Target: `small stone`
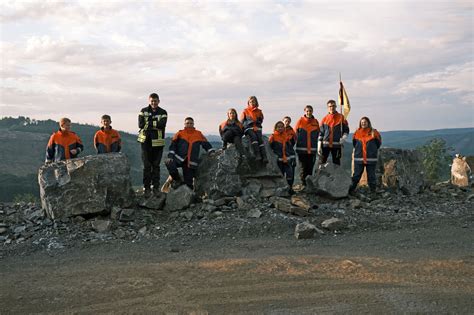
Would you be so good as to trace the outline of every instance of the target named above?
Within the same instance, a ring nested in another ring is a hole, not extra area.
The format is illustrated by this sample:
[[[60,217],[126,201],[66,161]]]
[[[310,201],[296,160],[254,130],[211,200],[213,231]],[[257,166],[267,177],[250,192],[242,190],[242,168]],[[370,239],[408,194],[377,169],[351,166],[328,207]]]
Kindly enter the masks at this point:
[[[247,216],[247,217],[252,218],[260,218],[262,214],[262,212],[260,210],[256,209],[252,209],[248,211]]]
[[[117,220],[120,216],[121,208],[117,207],[112,207],[110,215],[110,218],[113,220]]]
[[[181,214],[181,216],[187,219],[187,220],[191,220],[193,216],[194,215],[192,211],[183,211]]]
[[[304,222],[296,225],[295,231],[294,236],[295,234],[296,239],[308,239],[313,238],[316,227],[308,222]]]
[[[13,231],[15,235],[16,234],[20,234],[26,230],[26,226],[23,225],[15,227]]]
[[[145,235],[145,234],[147,231],[147,227],[145,226],[141,228],[140,228],[138,232],[140,235]]]
[[[290,200],[286,199],[287,198],[277,197],[275,196],[270,198],[270,201],[273,203],[274,207],[280,211],[287,213],[291,213],[291,208],[292,206]]]
[[[311,203],[306,198],[299,196],[293,195],[291,198],[291,204],[292,204],[299,207],[305,209],[303,210],[308,210],[312,208]]]
[[[4,227],[0,227],[0,234],[3,234],[7,232],[8,230],[8,228]]]
[[[135,211],[134,209],[122,209],[121,214],[120,212],[119,220],[123,222],[133,221],[134,217]]]
[[[338,230],[343,229],[346,225],[344,221],[338,218],[332,218],[324,221],[321,224],[322,227],[329,230]]]
[[[474,194],[470,194],[466,199],[468,201],[472,201],[470,200],[474,199]]]
[[[111,226],[111,222],[108,220],[96,220],[91,223],[93,229],[97,232],[101,233],[105,232],[109,230]]]
[[[223,216],[223,212],[219,211],[216,211],[212,213],[211,216],[211,217],[215,218]]]
[[[352,199],[350,202],[350,207],[353,209],[357,209],[361,208],[362,202],[361,200],[357,199]]]

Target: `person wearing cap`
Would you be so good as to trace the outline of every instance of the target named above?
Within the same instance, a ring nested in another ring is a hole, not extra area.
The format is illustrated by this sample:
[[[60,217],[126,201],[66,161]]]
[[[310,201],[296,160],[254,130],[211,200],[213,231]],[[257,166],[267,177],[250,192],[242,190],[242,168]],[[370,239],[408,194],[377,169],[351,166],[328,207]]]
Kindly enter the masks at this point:
[[[159,107],[160,100],[157,93],[152,93],[149,97],[149,106],[142,108],[138,116],[138,121],[139,133],[137,141],[141,143],[141,149],[143,165],[143,181],[145,198],[146,197],[150,196],[152,184],[154,193],[160,193],[160,165],[165,144],[165,131],[167,120],[167,112],[163,108]]]

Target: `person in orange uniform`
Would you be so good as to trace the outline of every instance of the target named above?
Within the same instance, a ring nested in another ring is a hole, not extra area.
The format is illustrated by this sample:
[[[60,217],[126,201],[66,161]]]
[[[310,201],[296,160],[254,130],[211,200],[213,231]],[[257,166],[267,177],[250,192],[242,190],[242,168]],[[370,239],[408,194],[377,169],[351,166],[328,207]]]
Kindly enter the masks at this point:
[[[256,160],[260,160],[265,163],[269,162],[268,161],[266,154],[265,146],[262,133],[262,125],[264,117],[262,111],[258,108],[259,104],[256,96],[250,96],[247,103],[247,108],[241,113],[240,120],[242,124],[244,129],[244,133],[249,139],[256,158]]]
[[[320,164],[326,163],[330,153],[331,154],[333,163],[339,165],[342,154],[342,147],[349,134],[349,126],[343,115],[337,112],[336,107],[336,102],[330,99],[327,103],[328,113],[322,120],[320,126],[320,132],[318,146],[318,153],[320,156]]]
[[[375,192],[376,188],[376,176],[375,174],[378,152],[382,142],[379,132],[375,129],[373,129],[369,117],[362,117],[359,123],[359,127],[353,136],[354,156],[354,173],[352,179],[352,184],[349,191],[350,193],[354,192],[360,180],[365,167],[367,174],[368,182],[371,192]]]
[[[294,138],[289,134],[285,130],[285,126],[282,121],[278,121],[274,127],[274,133],[270,136],[269,141],[270,147],[277,157],[277,164],[288,183],[289,187],[289,193],[293,194],[294,192],[292,188],[294,180],[294,173],[292,163],[295,159],[295,153],[293,148],[295,143]]]
[[[291,125],[291,117],[287,116],[285,116],[284,118],[283,116],[282,122],[284,123],[285,131],[289,137],[293,139],[293,144],[292,148],[294,152],[294,146],[296,142],[296,134]],[[293,175],[294,177],[296,166],[296,158],[290,161],[290,166],[292,167]]]
[[[101,118],[101,125],[102,125],[101,129],[97,131],[94,137],[94,146],[98,154],[108,153],[115,152],[120,152],[121,148],[121,139],[120,134],[116,130],[111,127],[111,117],[108,115],[103,115]]]
[[[199,156],[201,145],[210,155],[214,150],[211,145],[201,132],[194,128],[194,119],[190,117],[186,117],[184,124],[184,129],[180,130],[173,137],[169,149],[168,157],[165,163],[170,175],[173,179],[174,183],[172,184],[174,188],[179,185],[181,181],[178,168],[182,167],[184,183],[193,190],[193,181],[195,176],[195,172],[198,166]]]
[[[312,175],[315,162],[316,162],[318,141],[319,133],[320,129],[318,120],[313,115],[313,107],[310,105],[306,105],[304,109],[304,115],[300,118],[295,126],[296,136],[296,151],[301,168],[300,169],[300,178],[303,186],[306,186],[306,177]]]
[[[71,120],[68,118],[61,118],[59,124],[60,127],[58,131],[52,134],[49,140],[46,150],[46,156],[45,163],[48,163],[66,160],[77,157],[80,152],[83,151],[83,145],[81,140],[77,134],[71,131]]]
[[[219,125],[219,132],[221,136],[223,143],[223,149],[226,149],[228,143],[234,143],[238,152],[241,157],[244,151],[242,144],[243,129],[243,125],[238,121],[237,117],[237,113],[234,108],[230,108],[227,112],[227,119]]]

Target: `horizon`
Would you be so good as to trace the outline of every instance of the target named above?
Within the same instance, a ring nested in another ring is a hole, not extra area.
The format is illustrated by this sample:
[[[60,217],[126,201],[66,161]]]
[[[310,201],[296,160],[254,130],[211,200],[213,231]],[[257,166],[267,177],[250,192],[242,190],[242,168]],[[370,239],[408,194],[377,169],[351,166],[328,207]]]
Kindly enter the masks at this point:
[[[425,132],[436,131],[447,130],[470,129],[474,129],[474,125],[470,127],[464,127],[448,128],[426,129],[409,129],[387,130],[379,130],[378,128],[374,128],[382,133],[391,132]],[[100,124],[86,123],[76,122],[72,121],[72,131],[74,131],[74,124],[88,125],[88,126],[100,128]],[[123,132],[127,133],[131,135],[138,135],[138,131],[135,133],[115,128],[113,125],[112,127],[116,130],[122,133]],[[31,120],[42,121],[46,121],[49,119],[37,119],[32,117],[26,116],[22,116],[25,118],[29,118]],[[215,136],[220,137],[219,133],[207,133],[203,132],[204,135],[209,136]],[[175,133],[179,131],[180,129],[173,132],[168,131],[169,128],[167,126],[166,134],[171,136]],[[0,119],[1,120],[5,118],[11,118],[18,119],[20,116],[15,117],[9,116],[2,116]],[[52,120],[59,124],[59,122],[51,118],[48,120]],[[264,136],[272,133],[272,132],[268,133],[264,132]],[[354,130],[350,130],[350,134],[353,134]],[[203,131],[201,129],[197,128],[196,129]]]
[[[427,130],[447,129],[451,127],[470,128],[474,125],[473,3],[469,1],[332,1],[301,1],[289,2],[267,1],[221,3],[210,1],[169,3],[165,2],[133,2],[127,1],[97,2],[79,0],[52,2],[35,1],[0,3],[2,68],[0,116],[33,116],[40,120],[69,116],[73,123],[98,124],[103,113],[111,114],[114,128],[131,133],[138,132],[137,117],[140,109],[148,105],[148,94],[155,92],[160,95],[161,105],[169,114],[167,130],[180,130],[187,115],[195,118],[197,128],[206,134],[218,135],[218,126],[226,117],[227,108],[234,107],[240,113],[245,107],[248,96],[256,94],[265,117],[263,133],[272,133],[273,124],[284,116],[290,116],[294,126],[307,104],[313,105],[315,117],[320,121],[326,113],[326,101],[332,99],[337,100],[340,72],[352,107],[348,120],[351,132],[355,130],[361,117],[368,116],[378,131]]]

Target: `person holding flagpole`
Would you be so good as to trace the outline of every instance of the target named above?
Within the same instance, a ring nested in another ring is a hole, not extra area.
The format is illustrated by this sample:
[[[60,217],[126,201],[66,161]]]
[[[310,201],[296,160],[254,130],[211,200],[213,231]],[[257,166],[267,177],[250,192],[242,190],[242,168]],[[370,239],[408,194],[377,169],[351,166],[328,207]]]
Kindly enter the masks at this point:
[[[321,165],[326,163],[330,154],[331,154],[333,163],[339,165],[341,164],[342,149],[343,145],[347,138],[349,133],[349,126],[347,121],[342,114],[338,113],[336,107],[336,102],[330,99],[327,103],[328,114],[322,119],[320,126],[320,132],[318,144],[319,164]]]

